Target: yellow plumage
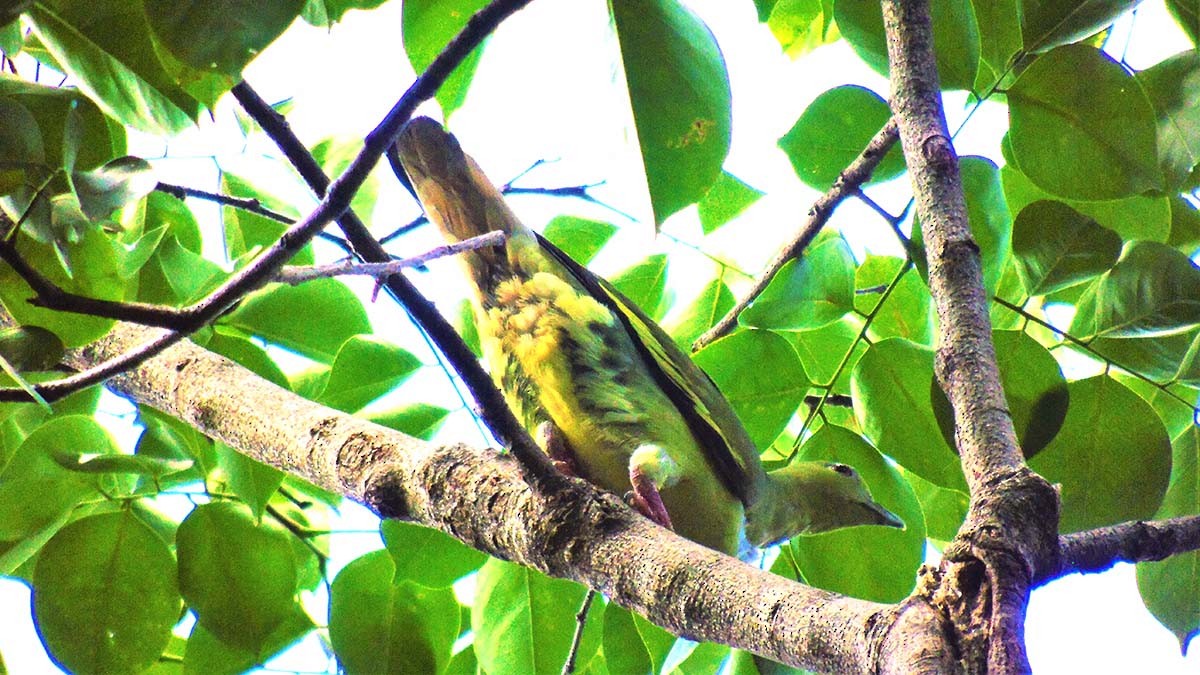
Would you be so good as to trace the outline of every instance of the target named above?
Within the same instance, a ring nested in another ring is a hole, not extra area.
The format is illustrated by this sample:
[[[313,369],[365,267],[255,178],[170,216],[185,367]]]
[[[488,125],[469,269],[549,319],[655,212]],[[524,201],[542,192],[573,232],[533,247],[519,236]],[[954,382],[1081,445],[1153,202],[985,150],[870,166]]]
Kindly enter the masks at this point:
[[[412,120],[397,142],[402,163],[430,219],[455,242],[497,229],[507,233],[506,245],[467,252],[461,257],[475,288],[475,310],[484,356],[493,376],[518,416],[532,432],[550,429],[547,444],[565,447],[579,475],[620,495],[632,490],[635,504],[648,515],[694,541],[728,553],[737,553],[746,541],[759,547],[797,534],[870,523],[900,526],[899,519],[873,501],[853,469],[840,465],[801,461],[767,475],[756,450],[731,408],[712,383],[659,327],[609,284],[586,270],[525,226],[513,214],[498,191],[439,124],[425,117]],[[654,509],[659,497],[666,513]]]

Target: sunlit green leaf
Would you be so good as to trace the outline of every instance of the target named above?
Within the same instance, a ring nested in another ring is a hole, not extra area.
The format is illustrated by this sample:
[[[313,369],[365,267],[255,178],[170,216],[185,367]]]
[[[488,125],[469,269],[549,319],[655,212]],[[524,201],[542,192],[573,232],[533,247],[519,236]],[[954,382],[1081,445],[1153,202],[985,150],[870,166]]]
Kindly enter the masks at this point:
[[[731,96],[724,58],[711,32],[697,16],[675,0],[611,0],[610,5],[620,46],[621,56],[656,224],[661,224],[668,216],[701,199],[719,177],[731,140]]]
[[[1162,187],[1162,177],[1157,163],[1154,112],[1142,90],[1118,64],[1101,51],[1086,45],[1067,45],[1046,53],[1029,66],[1008,91],[1011,128],[1009,138],[1018,168],[1042,189],[1061,197],[1094,200],[1115,199]]]
[[[778,145],[788,156],[797,175],[807,184],[819,190],[827,190],[850,162],[854,160],[891,117],[891,112],[885,101],[873,91],[856,85],[844,85],[824,92],[813,101],[787,133],[779,139]],[[872,174],[872,181],[881,182],[897,177],[904,169],[904,160],[897,143]]]
[[[1030,460],[1030,467],[1051,482],[1060,484],[1061,506],[1060,532],[1071,532],[1149,517],[1159,508],[1171,471],[1171,444],[1160,420],[1147,403],[1123,385],[1104,375],[1074,382],[1069,385],[1070,406],[1061,430],[1049,446]]]
[[[784,330],[807,330],[821,327],[839,319],[854,308],[854,260],[846,242],[835,236],[812,246],[801,259],[788,261],[775,275],[768,286],[752,305],[739,315],[739,323],[746,326]]]
[[[167,544],[128,510],[84,518],[60,530],[44,547],[38,559],[34,581],[34,612],[41,637],[58,662],[73,672],[138,673],[155,663],[167,643],[180,611],[180,598],[175,576],[175,561]]]
[[[1013,248],[1022,283],[1028,295],[1044,295],[1088,280],[1111,268],[1117,262],[1121,249],[1121,239],[1117,234],[1061,202],[1044,200],[1032,203],[1021,210],[1014,223]]]
[[[722,338],[695,354],[694,359],[712,378],[742,421],[751,438],[759,448],[767,448],[782,431],[803,400],[811,384],[792,346],[781,335],[765,330],[744,330]],[[753,368],[746,368],[744,364],[755,364]]]

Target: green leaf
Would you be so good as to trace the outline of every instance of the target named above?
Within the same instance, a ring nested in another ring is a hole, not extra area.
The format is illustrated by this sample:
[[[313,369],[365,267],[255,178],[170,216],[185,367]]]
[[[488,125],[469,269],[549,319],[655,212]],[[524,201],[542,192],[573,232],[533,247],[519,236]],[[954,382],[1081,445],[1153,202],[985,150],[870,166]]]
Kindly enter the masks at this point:
[[[195,463],[191,460],[172,460],[136,455],[112,454],[96,454],[88,452],[56,452],[52,458],[65,469],[81,473],[114,473],[133,474],[154,477],[159,477],[189,469]]]
[[[648,257],[619,273],[611,279],[611,283],[623,294],[648,315],[656,319],[661,318],[666,280],[668,260],[666,254],[655,254]]]
[[[41,550],[35,572],[33,609],[40,636],[57,662],[73,672],[138,673],[154,664],[166,646],[180,611],[180,598],[175,575],[175,561],[166,543],[129,511],[119,511],[81,519],[60,530]]]
[[[161,242],[142,269],[139,287],[139,299],[145,302],[155,302],[172,305],[183,305],[202,298],[226,277],[224,270],[198,253],[188,249],[173,235],[167,235]]]
[[[479,568],[488,558],[485,554],[469,547],[451,536],[429,527],[393,520],[382,520],[380,526],[384,543],[394,562],[394,582],[408,581],[430,588],[448,588],[459,579]]]
[[[857,324],[849,319],[844,319],[818,329],[795,333],[785,333],[794,346],[806,372],[811,376],[813,382],[819,384],[829,384],[846,353],[853,347],[855,351],[841,373],[835,389],[842,393],[848,393],[849,387],[848,379],[853,365],[866,349],[866,343],[854,344],[859,332]]]
[[[61,361],[65,353],[65,348],[61,339],[51,331],[37,326],[13,326],[0,329],[0,357],[18,371],[34,371],[51,369]]]
[[[1162,176],[1157,163],[1154,112],[1140,87],[1124,69],[1107,55],[1092,47],[1078,44],[1059,47],[1035,60],[1008,90],[1010,121],[1009,139],[1016,164],[1036,185],[1057,196],[1089,200],[1115,199],[1162,187]]]
[[[1200,551],[1191,551],[1174,555],[1163,561],[1137,563],[1138,589],[1147,608],[1161,624],[1176,636],[1185,655],[1191,637],[1200,632]],[[1192,425],[1172,443],[1172,460],[1171,479],[1162,503],[1154,517],[1160,519],[1193,515],[1200,511],[1200,473],[1197,469],[1197,462],[1200,455],[1200,428]]]
[[[964,492],[940,487],[909,471],[901,469],[902,475],[911,487],[921,505],[927,536],[937,541],[948,542],[954,539],[965,518],[969,504],[969,496]]]
[[[943,90],[955,89],[970,90],[974,84],[980,58],[980,31],[972,4],[969,0],[932,0],[929,10],[932,16],[936,63],[941,86]],[[877,2],[837,2],[834,7],[835,19],[839,29],[861,59],[881,75],[888,75],[888,62],[881,7]]]
[[[68,515],[72,509],[84,499],[94,494],[91,488],[80,481],[59,475],[23,475],[7,476],[0,483],[0,542],[17,542],[33,535]]]
[[[1155,411],[1163,422],[1169,437],[1176,438],[1195,424],[1194,411],[1189,402],[1198,398],[1196,388],[1178,384],[1167,387],[1159,387],[1144,380],[1118,371],[1111,373],[1114,378],[1143,398]]]
[[[662,672],[668,675],[706,675],[719,672],[730,653],[730,647],[713,643],[697,643],[685,638],[679,638],[669,654],[662,668]]]
[[[543,229],[543,236],[577,262],[586,266],[615,233],[617,228],[612,223],[567,215],[555,216]]]
[[[906,261],[897,258],[869,255],[856,271],[854,304],[856,311],[864,315],[874,311],[875,315],[870,327],[871,336],[876,340],[888,337],[902,337],[919,344],[931,345],[933,340],[933,323],[932,300],[927,286],[916,273],[906,272],[882,306],[875,310],[882,297],[882,289],[891,283]],[[863,289],[873,289],[869,293]]]
[[[937,386],[934,380],[933,351],[899,338],[892,338],[873,344],[854,367],[851,383],[854,412],[866,435],[879,450],[905,468],[942,487],[967,491],[956,451],[944,439],[932,410],[931,389]]]
[[[364,416],[367,420],[396,430],[421,439],[428,440],[436,433],[450,412],[443,408],[422,403],[408,405],[395,409],[369,413]]]
[[[746,326],[779,330],[807,330],[821,327],[838,320],[854,308],[854,260],[846,242],[838,237],[832,237],[811,246],[800,260],[791,260],[782,267],[755,302],[739,315],[739,323]]]
[[[992,336],[1003,389],[1017,437],[1026,457],[1031,457],[1046,447],[1061,429],[1067,414],[1069,400],[1068,387],[1057,362],[1047,349],[1022,331],[994,331]],[[932,388],[933,410],[947,445],[954,445],[955,430],[954,411],[940,386]]]
[[[736,217],[763,196],[762,192],[750,186],[731,174],[723,171],[715,182],[698,204],[699,217],[704,235],[709,234]]]
[[[1094,284],[1077,303],[1077,312],[1069,330],[1072,335],[1081,339],[1095,336],[1135,338],[1160,336],[1186,332],[1200,323],[1200,270],[1187,256],[1165,245],[1152,242],[1134,242],[1128,246],[1118,263]]]
[[[199,617],[199,622],[218,639],[233,646],[256,651],[262,647],[270,636],[292,614],[297,583],[297,566],[288,533],[278,526],[255,522],[247,507],[230,502],[219,502],[197,506],[179,526],[176,542],[179,560],[179,583],[184,598]]]
[[[324,390],[317,400],[324,405],[346,412],[354,412],[396,388],[421,367],[421,362],[407,351],[369,335],[357,335],[349,337],[338,351],[331,368]]]
[[[223,326],[217,325],[211,332],[211,337],[202,345],[207,349],[228,358],[274,384],[286,389],[289,385],[287,378],[277,365],[260,346]]]
[[[1200,8],[1191,0],[1166,0],[1166,6],[1178,25],[1182,28],[1194,45],[1200,45]]]
[[[687,352],[692,342],[711,327],[733,307],[735,300],[727,285],[719,278],[710,281],[692,303],[688,305],[676,319],[671,322],[668,332],[679,346]]]
[[[912,489],[896,469],[860,436],[841,427],[827,424],[806,440],[800,451],[800,459],[840,462],[853,466],[862,476],[874,499],[899,516],[907,524],[904,530],[880,527],[855,527],[818,535],[795,537],[788,547],[806,582],[814,586],[864,599],[882,602],[898,602],[912,591],[918,568],[923,560],[926,534],[920,505]]]
[[[569,650],[575,626],[575,615],[581,604],[586,589],[574,582],[548,577],[535,570],[492,558],[478,572],[475,601],[471,611],[471,625],[475,633],[474,649],[481,669],[490,675],[559,673]],[[599,614],[602,607],[598,599],[593,604],[577,655],[579,662],[586,663],[598,649],[603,621]]]
[[[1040,52],[1078,41],[1099,32],[1127,11],[1138,4],[1136,0],[1038,0],[1023,0],[1021,15],[1025,49],[1031,52]]]
[[[75,414],[53,417],[33,430],[16,450],[1,474],[7,479],[23,476],[48,475],[63,475],[64,470],[55,458],[64,452],[94,455],[117,455],[119,451],[111,435],[89,415]],[[99,484],[92,480],[93,485]]]
[[[1200,55],[1193,51],[1185,51],[1135,75],[1156,112],[1158,159],[1169,189],[1178,191],[1187,183],[1196,183],[1191,174],[1200,161]]]
[[[289,225],[267,217],[225,205],[222,209],[222,219],[226,247],[229,257],[237,259],[256,249],[269,247],[277,241]],[[293,218],[299,216],[294,207],[284,200],[260,189],[249,181],[234,173],[223,171],[221,177],[221,192],[230,196],[257,201],[260,205],[278,214]],[[288,261],[298,265],[313,264],[314,260],[311,244],[307,244]]]
[[[1021,210],[1014,223],[1013,246],[1018,271],[1026,293],[1032,296],[1045,295],[1092,279],[1112,267],[1120,256],[1122,242],[1120,236],[1062,202],[1042,200],[1032,203]]]
[[[74,264],[73,274],[67,272],[53,246],[38,243],[21,233],[16,237],[15,248],[24,260],[65,291],[106,300],[123,300],[126,287],[119,273],[119,252],[111,239],[97,231],[90,231],[77,243],[67,243],[62,247]],[[114,324],[113,320],[86,316],[35,307],[28,302],[35,294],[13,271],[9,265],[0,265],[0,300],[18,324],[39,326],[59,336],[67,348],[77,347],[103,336]]]
[[[393,561],[386,551],[373,551],[351,562],[336,576],[330,591],[330,639],[341,666],[349,673],[439,673],[445,670],[451,658],[451,650],[459,633],[459,607],[452,590],[448,587],[435,589],[396,579]]]
[[[1200,248],[1200,213],[1190,202],[1179,196],[1175,196],[1170,199],[1171,219],[1170,236],[1167,243],[1190,257]]]
[[[217,441],[215,448],[218,466],[223,473],[230,491],[242,500],[249,507],[255,518],[262,518],[268,502],[278,489],[284,478],[284,472],[278,469],[248,457],[223,443]]]
[[[1171,454],[1170,441],[1160,420],[1147,403],[1123,385],[1104,375],[1069,383],[1070,406],[1062,429],[1050,445],[1030,460],[1029,467],[1053,483],[1061,484],[1061,532],[1073,532],[1151,516],[1160,505],[1171,473]]]
[[[717,179],[729,149],[731,128],[731,94],[724,59],[712,34],[699,18],[675,0],[611,0],[610,5],[620,46],[621,56],[656,224],[661,225],[667,217],[704,197]]]
[[[890,119],[892,113],[886,102],[874,91],[855,85],[843,85],[824,92],[813,101],[786,134],[777,143],[790,160],[793,168],[802,181],[813,188],[823,191],[829,189],[844,169],[859,156],[868,143]],[[901,174],[905,167],[902,153],[897,143],[887,154],[873,173],[870,182],[884,182]]]
[[[159,43],[182,62],[199,71],[213,71],[235,78],[240,78],[242,70],[254,57],[276,39],[299,14],[306,0],[287,0],[263,3],[252,0],[225,0],[198,4],[178,4],[159,0],[145,3],[146,18]]]
[[[610,605],[605,608],[603,620],[603,650],[606,664],[610,673],[660,673],[667,654],[676,640],[675,636],[624,608],[616,605]]]
[[[387,0],[307,0],[302,15],[305,21],[316,27],[330,27],[335,23],[341,21],[345,13],[351,9],[373,9],[383,4]]]
[[[183,666],[183,675],[237,675],[261,664],[294,643],[314,628],[312,621],[301,607],[293,606],[289,613],[263,641],[261,646],[245,647],[223,641],[206,628],[202,621],[195,624],[187,640]]]
[[[787,56],[792,59],[796,59],[823,45],[835,41],[839,36],[836,31],[831,30],[833,15],[831,11],[832,3],[815,0],[779,0],[770,8],[766,23]],[[760,4],[760,21],[762,6]]]
[[[1022,48],[1022,35],[1020,21],[1020,0],[975,0],[973,4],[980,34],[980,62],[974,90],[981,93],[986,92],[1010,79],[1012,74],[1011,64]]]
[[[189,128],[199,113],[199,104],[174,82],[158,58],[141,5],[118,0],[97,0],[81,3],[63,0],[35,3],[27,17],[32,18],[34,33],[63,69],[94,102],[109,115],[124,124],[148,133],[169,135]]]
[[[1061,201],[1080,213],[1096,220],[1099,224],[1116,232],[1126,241],[1138,239],[1166,242],[1171,229],[1171,203],[1165,195],[1151,196],[1136,195],[1122,199],[1102,201],[1088,201],[1064,199],[1041,189],[1012,165],[1001,167],[1001,176],[1010,213],[1017,214],[1028,205],[1039,200]]]
[[[126,156],[113,160],[93,171],[77,172],[72,173],[72,183],[83,213],[89,218],[95,220],[106,218],[115,210],[150,193],[157,184],[157,179],[152,173],[152,166],[146,161],[140,158]]]
[[[694,361],[705,370],[728,400],[757,447],[767,448],[783,430],[801,404],[811,384],[794,350],[785,338],[770,331],[760,330],[744,330],[720,339],[694,355]]]
[[[1143,338],[1096,338],[1089,342],[1089,347],[1099,355],[1122,368],[1150,378],[1160,383],[1178,383],[1193,387],[1200,386],[1200,327],[1181,333]]]
[[[323,363],[332,363],[342,344],[353,335],[371,333],[371,327],[360,300],[342,282],[332,279],[318,279],[299,286],[275,285],[252,294],[235,310],[221,319],[221,323],[233,326]],[[320,317],[320,321],[307,321],[307,317]]]
[[[405,51],[415,71],[419,74],[423,72],[451,39],[460,32],[472,15],[487,5],[486,0],[407,0],[403,3],[402,34]],[[450,117],[463,103],[485,45],[481,45],[463,60],[439,89],[436,96],[446,118]]]
[[[363,143],[361,138],[344,137],[342,138],[327,138],[317,143],[310,151],[327,176],[341,176],[361,151]],[[351,207],[358,216],[370,222],[376,203],[379,184],[376,174],[371,173],[352,197]]]

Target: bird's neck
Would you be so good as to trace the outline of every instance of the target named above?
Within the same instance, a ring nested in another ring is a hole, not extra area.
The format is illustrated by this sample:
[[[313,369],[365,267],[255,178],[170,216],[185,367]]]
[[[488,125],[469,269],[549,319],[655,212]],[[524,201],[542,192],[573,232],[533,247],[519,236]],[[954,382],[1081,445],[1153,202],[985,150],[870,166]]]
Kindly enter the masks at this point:
[[[810,525],[812,509],[807,502],[805,491],[799,489],[794,476],[784,481],[776,472],[767,473],[761,496],[746,512],[746,538],[751,545],[761,547],[772,545],[807,530]]]

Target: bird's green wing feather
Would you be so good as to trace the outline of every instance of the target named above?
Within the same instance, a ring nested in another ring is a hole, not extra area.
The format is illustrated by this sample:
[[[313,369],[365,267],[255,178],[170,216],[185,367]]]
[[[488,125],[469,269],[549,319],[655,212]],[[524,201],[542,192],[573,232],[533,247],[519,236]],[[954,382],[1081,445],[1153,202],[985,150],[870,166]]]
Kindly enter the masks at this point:
[[[737,416],[711,379],[675,344],[668,334],[611,284],[590,272],[544,238],[538,235],[539,244],[559,263],[598,301],[612,311],[628,332],[643,361],[659,386],[680,412],[714,470],[732,494],[748,506],[756,502],[765,480],[765,474],[758,452]]]

